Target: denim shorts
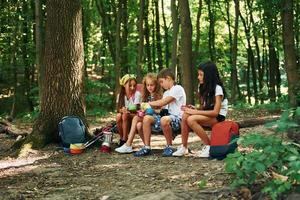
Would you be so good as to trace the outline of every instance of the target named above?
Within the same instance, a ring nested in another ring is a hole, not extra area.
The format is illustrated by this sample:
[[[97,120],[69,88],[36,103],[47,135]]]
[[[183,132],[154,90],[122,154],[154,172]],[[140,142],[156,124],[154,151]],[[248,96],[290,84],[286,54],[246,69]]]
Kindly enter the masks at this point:
[[[173,132],[178,132],[176,131],[180,130],[180,124],[181,120],[178,116],[172,115],[168,115],[171,119],[171,125]],[[160,132],[162,131],[161,126],[161,116],[157,114],[156,114],[154,115],[153,115],[155,123],[154,121],[154,124],[152,126],[152,131],[155,132]]]
[[[218,122],[221,122],[225,120],[225,116],[219,114],[216,118]]]

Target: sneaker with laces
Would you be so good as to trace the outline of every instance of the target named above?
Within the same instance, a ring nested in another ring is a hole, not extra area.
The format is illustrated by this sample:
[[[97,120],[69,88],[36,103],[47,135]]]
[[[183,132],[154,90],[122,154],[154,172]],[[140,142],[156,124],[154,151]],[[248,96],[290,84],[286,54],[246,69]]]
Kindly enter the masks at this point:
[[[189,153],[188,150],[188,149],[181,145],[181,146],[177,148],[177,149],[172,155],[172,156],[179,157],[183,156]]]
[[[210,157],[209,154],[210,146],[208,145],[204,145],[202,149],[203,150],[200,150],[197,154],[198,157],[202,158],[206,158]]]
[[[168,146],[164,148],[162,156],[165,157],[171,157],[174,152],[174,149],[172,147]]]
[[[132,147],[131,146],[127,146],[126,143],[124,144],[120,147],[116,148],[115,151],[119,153],[132,153],[133,151]]]
[[[142,147],[139,151],[135,152],[134,155],[135,157],[139,157],[151,155],[152,153],[151,149],[149,148]]]

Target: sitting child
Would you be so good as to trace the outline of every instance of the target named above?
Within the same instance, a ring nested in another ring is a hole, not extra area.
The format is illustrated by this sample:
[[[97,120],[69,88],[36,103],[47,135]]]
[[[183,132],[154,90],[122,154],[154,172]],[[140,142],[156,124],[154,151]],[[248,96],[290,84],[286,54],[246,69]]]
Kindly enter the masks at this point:
[[[151,150],[150,143],[152,127],[156,131],[162,130],[166,140],[167,144],[163,151],[163,156],[171,156],[174,151],[172,147],[173,131],[178,131],[180,128],[180,123],[182,114],[181,107],[186,104],[186,95],[183,87],[179,85],[175,85],[175,76],[171,69],[164,69],[159,72],[158,76],[158,80],[162,88],[166,90],[163,95],[163,98],[159,100],[149,102],[150,107],[164,107],[168,109],[168,115],[164,116],[156,115],[145,115],[143,119],[143,128],[144,142],[145,146],[138,151],[133,155],[138,157],[142,156],[146,156],[151,154]]]
[[[157,76],[155,74],[149,73],[144,77],[143,81],[142,102],[147,102],[154,101],[160,99],[161,99],[162,95],[161,89],[159,84],[157,80]],[[133,152],[132,145],[134,137],[136,133],[137,130],[143,141],[143,134],[141,133],[142,129],[142,122],[145,110],[144,109],[137,112],[139,113],[133,118],[130,131],[128,137],[128,139],[126,143],[120,147],[114,150],[120,153],[129,153]]]
[[[120,81],[121,89],[117,99],[118,99],[117,104],[117,112],[116,120],[118,131],[120,135],[120,139],[119,146],[121,146],[126,142],[128,135],[129,130],[129,126],[131,123],[132,119],[135,115],[136,114],[130,112],[130,110],[136,108],[137,105],[140,104],[141,100],[141,96],[140,92],[136,90],[137,85],[137,81],[135,75],[129,74],[127,74],[122,77]]]

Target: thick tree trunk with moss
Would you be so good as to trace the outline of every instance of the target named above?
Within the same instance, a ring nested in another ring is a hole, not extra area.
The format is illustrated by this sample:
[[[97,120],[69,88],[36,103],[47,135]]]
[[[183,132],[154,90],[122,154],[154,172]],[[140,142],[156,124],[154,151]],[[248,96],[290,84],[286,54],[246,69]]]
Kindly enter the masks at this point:
[[[84,118],[85,112],[85,107],[83,99],[83,76],[84,68],[83,49],[82,26],[82,15],[81,0],[53,0],[47,2],[46,6],[47,10],[46,32],[45,55],[45,75],[43,80],[41,110],[40,114],[33,127],[33,130],[29,137],[26,139],[25,143],[31,143],[33,148],[38,148],[56,140],[58,131],[57,127],[61,118],[67,115],[75,115]]]

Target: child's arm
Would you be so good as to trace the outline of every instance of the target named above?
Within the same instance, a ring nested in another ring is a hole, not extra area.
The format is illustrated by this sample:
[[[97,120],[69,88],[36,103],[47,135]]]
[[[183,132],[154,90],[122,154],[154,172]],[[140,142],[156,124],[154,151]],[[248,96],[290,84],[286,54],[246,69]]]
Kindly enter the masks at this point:
[[[191,115],[203,115],[209,117],[217,117],[219,113],[221,108],[221,104],[223,96],[221,95],[217,95],[219,96],[215,96],[215,102],[214,109],[212,110],[199,110],[187,108],[184,109],[184,112]]]
[[[162,107],[169,104],[170,103],[175,100],[175,98],[171,96],[168,96],[164,98],[156,101],[149,102],[149,105],[152,107]]]

